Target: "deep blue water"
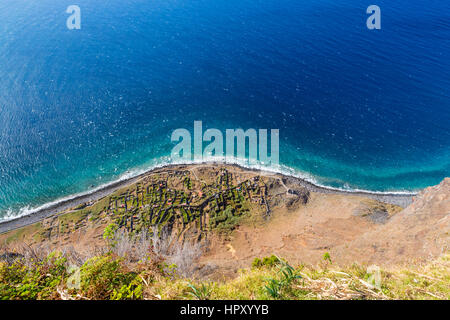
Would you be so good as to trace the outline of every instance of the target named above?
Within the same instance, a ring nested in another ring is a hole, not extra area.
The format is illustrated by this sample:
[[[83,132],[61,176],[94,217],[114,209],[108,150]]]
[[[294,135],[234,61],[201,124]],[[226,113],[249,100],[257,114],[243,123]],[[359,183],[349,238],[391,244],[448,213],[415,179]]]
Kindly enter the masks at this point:
[[[76,0],[82,11],[82,30],[66,29],[66,7],[75,3],[71,0],[0,0],[0,216],[19,213],[20,208],[38,206],[115,180],[127,173],[166,162],[174,144],[170,142],[170,135],[175,128],[193,129],[193,120],[202,120],[205,128],[280,128],[280,161],[290,172],[311,177],[321,184],[334,187],[385,191],[416,190],[439,182],[450,173],[450,2],[441,0],[376,0],[382,11],[382,30],[371,31],[366,28],[366,9],[372,2],[356,0],[120,0]]]

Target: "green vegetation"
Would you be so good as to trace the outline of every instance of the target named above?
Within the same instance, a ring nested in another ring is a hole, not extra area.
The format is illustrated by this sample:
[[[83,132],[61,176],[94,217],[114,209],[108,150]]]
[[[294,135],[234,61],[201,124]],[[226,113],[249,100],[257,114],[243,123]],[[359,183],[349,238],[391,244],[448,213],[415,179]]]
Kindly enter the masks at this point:
[[[41,261],[30,260],[28,266],[19,261],[9,265],[4,263],[0,263],[0,299],[4,300],[19,299],[27,300],[30,299],[52,299],[57,298],[57,286],[61,284],[66,276],[66,271],[65,267],[66,259],[60,255],[53,253]]]
[[[59,216],[58,219],[60,223],[60,224],[64,225],[73,224],[75,225],[80,222],[85,218],[91,213],[91,212],[92,211],[83,209],[78,211],[67,213]]]
[[[330,256],[329,252],[325,252],[323,256],[323,259],[324,261],[329,263],[332,264],[331,256]]]
[[[257,258],[254,259],[252,263],[252,267],[255,268],[259,268],[265,266],[272,267],[280,263],[280,259],[277,256],[273,255],[269,257],[264,257],[263,259]]]
[[[198,287],[197,287],[191,284],[188,284],[189,289],[188,294],[198,300],[209,300],[212,290],[211,286],[208,284],[203,283]]]
[[[220,168],[207,182],[200,180],[188,170],[171,171],[150,175],[134,184],[118,190],[94,203],[84,203],[77,206],[71,211],[63,212],[40,223],[9,232],[2,237],[2,241],[7,244],[20,241],[25,241],[32,244],[56,238],[63,238],[82,228],[89,228],[97,224],[109,223],[115,226],[115,231],[122,230],[132,234],[137,234],[141,232],[159,233],[162,228],[176,225],[178,234],[184,234],[184,230],[195,230],[202,238],[207,232],[214,231],[226,234],[230,233],[241,223],[243,218],[250,218],[250,211],[254,212],[253,216],[263,213],[266,208],[265,204],[268,200],[264,179],[256,176],[238,183],[232,173]],[[104,239],[112,236],[111,229],[106,229]]]
[[[191,269],[199,271],[194,263],[201,253],[202,236],[207,232],[212,231],[227,235],[243,222],[258,223],[268,212],[268,202],[272,199],[266,187],[267,180],[254,177],[244,181],[237,179],[226,170],[221,170],[208,179],[200,180],[189,171],[170,171],[146,177],[133,185],[119,190],[95,203],[82,204],[71,211],[55,216],[33,225],[16,230],[4,236],[5,244],[16,242],[28,243],[24,239],[32,239],[37,242],[62,238],[71,232],[85,226],[93,226],[101,231],[94,236],[105,239],[108,244],[107,252],[101,250],[82,257],[77,253],[64,252],[42,253],[33,251],[18,253],[12,249],[0,256],[0,299],[196,299],[201,300],[216,299],[450,299],[450,255],[443,255],[440,259],[421,265],[410,264],[404,268],[381,269],[377,267],[356,265],[340,267],[334,263],[328,251],[324,253],[319,266],[294,266],[274,255],[254,259],[251,268],[240,270],[234,279],[213,282],[194,279]],[[386,205],[377,208],[363,206],[358,214],[380,218],[394,214],[397,209]],[[183,238],[186,233],[191,233],[192,243]]]
[[[128,188],[116,192],[108,198],[109,202],[104,199],[102,205],[96,205],[100,210],[104,210],[104,215],[110,217],[118,227],[132,233],[138,233],[145,230],[151,233],[160,229],[167,225],[173,225],[178,220],[181,224],[183,229],[189,229],[193,224],[200,234],[212,229],[221,232],[230,232],[240,223],[241,218],[249,214],[250,203],[265,208],[262,204],[266,202],[265,183],[256,177],[240,183],[234,183],[233,175],[226,170],[221,170],[217,174],[217,179],[209,184],[199,180],[188,171],[177,171],[164,173],[149,177]],[[98,211],[90,206],[91,216]],[[205,215],[209,217],[209,223],[206,223]]]
[[[5,244],[9,244],[13,242],[22,241],[25,237],[37,232],[37,231],[41,230],[41,224],[40,222],[32,225],[27,226],[14,231],[9,233],[6,238],[5,240]]]
[[[136,272],[128,271],[121,263],[121,259],[116,259],[106,254],[105,256],[95,257],[85,262],[80,271],[81,286],[79,291],[82,296],[89,299],[111,299],[115,300],[130,299],[142,299],[142,280]],[[75,289],[72,293],[76,293]]]
[[[286,262],[278,258],[277,261],[280,265],[279,273],[277,277],[268,279],[268,283],[265,287],[266,291],[270,297],[275,298],[282,298],[287,296],[289,290],[292,295],[293,287],[293,283],[297,280],[302,278],[295,269]],[[269,258],[268,261],[272,263],[272,259]]]
[[[450,299],[450,256],[446,255],[427,264],[387,270],[372,269],[359,265],[354,265],[347,268],[328,268],[324,269],[304,266],[292,267],[285,261],[274,256],[261,259],[255,259],[257,267],[241,270],[235,279],[219,282],[194,281],[180,277],[170,272],[165,273],[164,262],[154,258],[136,264],[109,253],[93,257],[85,261],[80,268],[71,268],[67,257],[60,253],[52,253],[44,258],[20,258],[13,262],[0,262],[0,299],[197,299],[201,300],[212,299]],[[379,273],[379,279],[373,277],[375,273]]]
[[[118,227],[116,224],[112,223],[105,228],[103,235],[103,239],[108,241],[112,241],[113,240],[115,236],[115,232],[117,231]]]

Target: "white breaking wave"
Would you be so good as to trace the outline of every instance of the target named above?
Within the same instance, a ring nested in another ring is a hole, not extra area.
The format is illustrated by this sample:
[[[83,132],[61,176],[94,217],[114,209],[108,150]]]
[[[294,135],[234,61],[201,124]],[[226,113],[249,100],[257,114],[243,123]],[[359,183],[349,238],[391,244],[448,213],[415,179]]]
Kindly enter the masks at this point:
[[[315,186],[332,191],[342,191],[350,193],[361,193],[381,195],[413,196],[417,194],[407,190],[385,192],[351,188],[340,188],[327,186],[319,183],[313,175],[300,171],[284,165],[268,166],[258,161],[249,165],[248,159],[242,158],[225,159],[224,157],[211,156],[203,160],[182,161],[178,162],[172,161],[170,157],[163,157],[158,159],[151,165],[130,170],[121,175],[118,179],[101,185],[90,190],[71,195],[52,201],[37,207],[28,206],[18,209],[8,209],[5,215],[0,218],[0,223],[35,213],[40,211],[77,198],[95,193],[117,183],[132,179],[152,170],[165,167],[171,165],[207,164],[219,163],[240,166],[244,168],[261,171],[268,175],[273,174],[280,174],[301,179]]]

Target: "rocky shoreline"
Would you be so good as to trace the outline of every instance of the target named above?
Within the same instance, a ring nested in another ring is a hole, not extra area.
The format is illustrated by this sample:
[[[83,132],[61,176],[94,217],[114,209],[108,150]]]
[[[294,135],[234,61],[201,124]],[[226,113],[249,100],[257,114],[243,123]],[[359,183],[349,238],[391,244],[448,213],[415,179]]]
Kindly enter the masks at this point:
[[[137,176],[110,184],[102,188],[91,193],[78,196],[70,199],[64,200],[30,214],[2,222],[0,222],[0,234],[24,227],[38,222],[52,216],[63,212],[82,204],[97,201],[117,190],[132,184],[138,181],[147,175],[174,169],[189,169],[203,167],[215,167],[219,166],[226,167],[232,167],[249,172],[258,172],[263,176],[276,176],[281,178],[287,185],[295,187],[296,186],[303,187],[312,192],[327,194],[343,194],[351,196],[362,196],[383,202],[400,206],[404,208],[411,204],[415,194],[377,193],[357,191],[348,191],[323,187],[319,186],[300,178],[276,173],[268,172],[263,170],[247,168],[234,164],[226,164],[214,162],[207,162],[209,163],[178,165],[168,165],[150,170]]]

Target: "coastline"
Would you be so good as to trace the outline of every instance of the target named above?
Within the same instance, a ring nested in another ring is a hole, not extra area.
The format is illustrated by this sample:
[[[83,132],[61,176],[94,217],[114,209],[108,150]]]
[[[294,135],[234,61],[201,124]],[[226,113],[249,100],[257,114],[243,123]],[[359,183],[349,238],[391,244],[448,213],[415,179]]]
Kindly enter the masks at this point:
[[[257,172],[263,175],[268,175],[277,176],[287,181],[291,184],[297,185],[303,187],[312,192],[330,194],[341,194],[355,196],[362,196],[383,202],[400,206],[404,208],[410,204],[416,193],[402,193],[376,192],[356,190],[345,190],[317,185],[303,178],[298,177],[281,173],[267,171],[262,168],[250,168],[240,165],[214,161],[183,164],[168,164],[154,168],[148,170],[135,176],[114,182],[87,193],[73,196],[50,204],[42,206],[42,208],[28,214],[0,222],[0,234],[4,233],[30,225],[67,210],[88,202],[97,201],[105,197],[119,189],[125,187],[138,181],[147,175],[176,168],[187,168],[211,166],[225,166],[237,168],[244,171],[251,172]]]

